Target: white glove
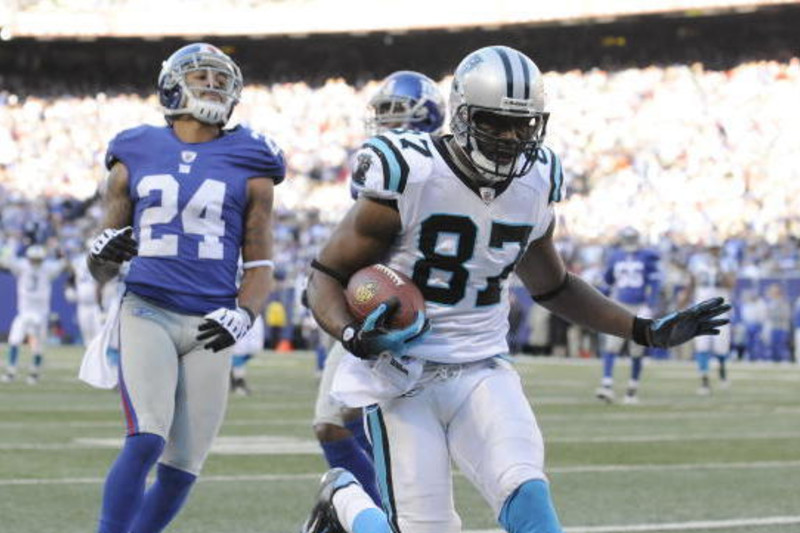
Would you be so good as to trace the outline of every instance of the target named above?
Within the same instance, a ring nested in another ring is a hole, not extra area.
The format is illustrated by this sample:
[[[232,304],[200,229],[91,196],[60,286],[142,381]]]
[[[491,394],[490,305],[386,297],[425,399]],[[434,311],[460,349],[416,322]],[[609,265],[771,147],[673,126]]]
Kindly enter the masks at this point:
[[[138,254],[138,244],[132,236],[133,232],[132,227],[128,226],[120,229],[107,228],[92,240],[90,244],[90,255],[94,258],[115,263],[120,263],[128,261]]]
[[[195,339],[201,341],[211,339],[203,347],[217,352],[233,345],[244,337],[251,327],[255,316],[249,309],[239,307],[235,309],[220,308],[204,316],[205,321],[198,328],[200,333]]]

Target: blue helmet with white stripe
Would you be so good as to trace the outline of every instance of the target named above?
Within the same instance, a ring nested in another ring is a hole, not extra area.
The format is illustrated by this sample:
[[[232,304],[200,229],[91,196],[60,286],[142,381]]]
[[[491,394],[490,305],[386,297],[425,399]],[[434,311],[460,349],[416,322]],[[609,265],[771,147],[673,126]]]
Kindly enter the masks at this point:
[[[549,113],[545,111],[545,99],[542,75],[535,63],[523,53],[506,46],[489,46],[471,53],[462,60],[455,72],[450,95],[450,126],[457,143],[465,153],[480,176],[488,183],[498,183],[527,174],[535,162],[545,136]]]
[[[230,117],[234,106],[238,103],[243,85],[243,79],[240,69],[230,57],[213,45],[202,43],[194,43],[183,47],[172,54],[162,65],[158,80],[158,95],[162,110],[169,122],[177,115],[189,115],[201,122],[214,125],[224,125]]]
[[[369,116],[366,121],[368,133],[374,135],[393,128],[409,129],[430,133],[438,133],[444,122],[445,102],[435,82],[423,74],[412,71],[398,71],[388,76],[383,82],[379,90],[371,99],[368,105]]]

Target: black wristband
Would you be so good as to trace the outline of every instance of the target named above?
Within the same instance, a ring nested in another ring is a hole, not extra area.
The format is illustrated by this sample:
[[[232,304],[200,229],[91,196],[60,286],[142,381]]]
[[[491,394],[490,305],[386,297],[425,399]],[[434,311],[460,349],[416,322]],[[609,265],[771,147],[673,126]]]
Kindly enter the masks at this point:
[[[569,284],[571,276],[569,272],[566,272],[560,284],[555,288],[543,293],[536,295],[531,295],[531,298],[537,303],[546,301],[550,300],[554,298],[565,289],[566,289]]]
[[[331,277],[340,283],[341,287],[347,287],[349,279],[344,275],[321,263],[314,259],[310,265],[311,268],[319,271]]]
[[[363,356],[360,352],[358,342],[358,334],[360,326],[360,323],[356,321],[344,326],[340,334],[340,339],[344,348],[349,352],[357,357],[361,358]]]
[[[648,347],[652,345],[649,338],[648,332],[653,320],[636,316],[634,319],[632,335],[633,341],[640,345]]]

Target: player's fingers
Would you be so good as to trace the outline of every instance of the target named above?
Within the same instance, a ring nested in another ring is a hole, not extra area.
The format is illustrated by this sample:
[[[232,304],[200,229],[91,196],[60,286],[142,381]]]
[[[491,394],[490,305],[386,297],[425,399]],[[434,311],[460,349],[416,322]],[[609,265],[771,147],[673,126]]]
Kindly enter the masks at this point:
[[[120,253],[126,255],[130,257],[134,256],[138,254],[138,246],[132,246],[124,245],[117,248],[116,248],[119,252]]]
[[[697,310],[704,311],[712,308],[717,307],[724,303],[724,297],[713,297],[715,298],[710,298],[703,301],[699,303],[694,306]]]
[[[726,313],[731,310],[731,305],[726,304],[715,308],[707,310],[699,315],[703,318],[712,318],[720,315]]]
[[[383,303],[386,307],[386,308],[381,317],[381,319],[384,324],[393,318],[398,311],[400,307],[400,300],[396,297],[392,297],[381,303]]]
[[[430,329],[430,321],[426,319],[422,311],[417,311],[417,317],[414,323],[405,330],[407,336],[404,342],[407,343],[412,343],[424,335]]]
[[[135,253],[138,249],[138,244],[134,241],[110,241],[106,247],[106,248],[115,250],[120,251],[127,251]]]
[[[211,351],[218,352],[233,345],[235,340],[229,335],[225,335],[223,334],[214,341],[209,343]]]
[[[703,322],[703,326],[706,327],[718,328],[726,325],[730,323],[728,319],[716,319],[714,320],[708,320]]]
[[[104,254],[117,257],[121,257],[135,255],[137,252],[137,248],[130,248],[125,246],[117,245],[109,243],[101,252],[101,254]]]
[[[214,337],[218,335],[219,331],[220,330],[214,329],[209,329],[205,331],[202,331],[196,336],[196,340],[201,341],[203,341]]]
[[[695,335],[698,336],[718,336],[721,332],[717,329],[702,329]]]
[[[386,312],[387,304],[384,302],[379,305],[365,318],[363,322],[361,327],[362,331],[367,332],[375,330],[378,324],[383,323],[379,321]]]
[[[126,239],[119,242],[120,245],[127,249],[136,250],[138,249],[138,242],[132,239]]]

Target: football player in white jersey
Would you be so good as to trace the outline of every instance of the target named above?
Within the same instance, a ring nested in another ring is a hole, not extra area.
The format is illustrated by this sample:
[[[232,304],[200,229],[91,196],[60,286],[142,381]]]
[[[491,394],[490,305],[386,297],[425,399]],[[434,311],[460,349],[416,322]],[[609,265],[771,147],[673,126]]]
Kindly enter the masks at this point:
[[[313,428],[330,468],[344,468],[354,475],[375,502],[379,500],[371,454],[371,447],[365,433],[361,409],[347,409],[330,397],[330,390],[338,364],[345,352],[341,344],[336,341],[329,351],[324,364],[316,401]],[[444,99],[435,82],[423,74],[411,71],[398,71],[385,78],[378,90],[368,103],[366,126],[368,133],[378,135],[393,129],[402,129],[437,134],[444,123],[445,113]],[[363,184],[364,170],[363,162],[371,162],[368,155],[358,154],[354,161],[351,193],[356,199]]]
[[[76,305],[77,320],[83,344],[87,345],[95,336],[99,332],[102,321],[102,311],[100,305],[100,290],[97,283],[88,268],[85,254],[79,254],[70,261],[70,276],[67,282],[68,288],[65,295],[69,301],[73,301]]]
[[[735,266],[731,261],[727,261],[723,258],[721,244],[713,241],[708,248],[707,253],[700,255],[695,261],[691,262],[689,268],[691,275],[687,296],[695,302],[699,302],[709,298],[719,297],[730,299],[735,285]],[[720,383],[723,388],[729,385],[726,364],[731,348],[730,328],[723,328],[718,336],[712,337],[699,337],[694,340],[694,355],[701,381],[697,394],[703,396],[711,395],[711,390],[709,374],[710,361],[712,357],[717,358]]]
[[[12,382],[17,374],[17,366],[20,347],[27,337],[33,355],[27,382],[34,385],[38,382],[43,361],[49,316],[53,280],[66,268],[65,261],[45,261],[47,254],[45,249],[40,244],[27,247],[23,258],[4,260],[0,266],[10,271],[16,277],[17,287],[17,314],[12,323],[8,339],[9,347],[6,372],[0,379],[4,382]]]
[[[703,334],[715,334],[728,320],[716,318],[730,308],[719,298],[655,320],[637,317],[567,271],[553,243],[554,206],[564,195],[563,173],[557,156],[543,145],[548,118],[541,72],[530,58],[506,46],[490,46],[468,54],[455,71],[450,98],[450,124],[453,135],[440,136],[411,132],[389,132],[369,140],[362,151],[363,187],[360,196],[314,262],[307,300],[320,325],[348,349],[335,376],[332,393],[351,406],[368,405],[367,416],[382,505],[394,531],[406,533],[458,533],[462,528],[453,504],[451,459],[477,488],[507,531],[518,533],[561,533],[545,474],[543,438],[517,373],[507,359],[508,277],[514,270],[539,304],[575,323],[651,346],[669,347]],[[384,301],[363,321],[357,321],[347,308],[343,287],[356,270],[379,261],[410,276],[425,296],[426,310],[406,329],[390,330],[385,325],[397,308],[397,301]]]

